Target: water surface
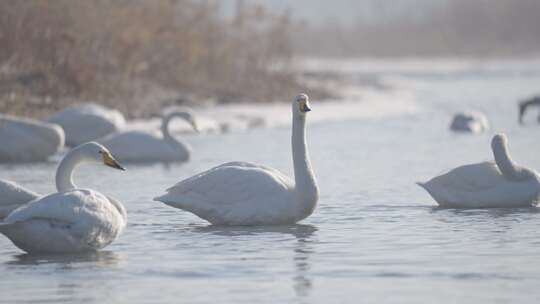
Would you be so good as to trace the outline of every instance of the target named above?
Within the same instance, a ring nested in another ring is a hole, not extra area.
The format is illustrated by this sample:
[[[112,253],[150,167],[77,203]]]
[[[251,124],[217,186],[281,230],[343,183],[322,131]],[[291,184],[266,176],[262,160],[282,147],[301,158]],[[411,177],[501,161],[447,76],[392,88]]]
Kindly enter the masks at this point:
[[[414,95],[419,111],[400,116],[311,124],[308,129],[309,147],[321,191],[319,206],[313,215],[297,225],[277,227],[233,228],[213,227],[194,216],[151,200],[169,186],[195,173],[226,161],[241,160],[264,163],[291,175],[290,130],[286,127],[220,135],[191,136],[184,139],[193,146],[194,155],[191,162],[181,165],[128,166],[128,172],[119,172],[103,167],[83,166],[76,173],[76,183],[116,197],[124,203],[129,213],[129,226],[115,243],[98,253],[63,256],[35,256],[23,254],[4,237],[0,237],[0,303],[155,303],[159,302],[220,303],[356,303],[360,302],[449,303],[537,303],[540,299],[540,267],[537,262],[540,252],[540,212],[537,208],[477,210],[438,209],[430,197],[414,184],[459,165],[492,159],[488,142],[494,131],[505,131],[509,137],[511,153],[520,164],[540,169],[539,140],[540,127],[534,123],[537,114],[528,115],[529,125],[517,126],[516,100],[539,91],[540,73],[527,67],[527,73],[511,70],[463,73],[391,73],[386,70],[384,76],[404,84]],[[10,179],[41,193],[53,192],[55,162],[45,164],[0,166],[0,178]],[[468,107],[485,112],[493,126],[489,133],[474,136],[454,134],[448,131],[452,113]]]

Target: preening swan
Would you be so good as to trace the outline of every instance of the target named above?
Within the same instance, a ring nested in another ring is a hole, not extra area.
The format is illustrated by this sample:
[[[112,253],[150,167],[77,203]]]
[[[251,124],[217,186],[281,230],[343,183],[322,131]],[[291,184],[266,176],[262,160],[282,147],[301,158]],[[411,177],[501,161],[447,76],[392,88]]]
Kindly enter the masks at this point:
[[[63,110],[52,115],[48,119],[48,121],[59,125],[64,129],[66,136],[66,145],[73,147],[105,136],[109,134],[120,130],[125,125],[125,120],[123,116],[119,111],[107,108],[96,104],[89,103],[87,104],[76,105],[67,107]]]
[[[2,219],[14,210],[19,207],[39,197],[40,195],[25,188],[13,182],[4,180],[0,180],[0,219]]]
[[[537,205],[540,201],[540,179],[537,173],[532,170],[518,166],[512,160],[508,152],[506,135],[498,134],[493,137],[491,145],[496,163],[486,162],[462,166],[454,169],[447,173],[436,177],[425,183],[419,183],[437,202],[441,207],[460,208],[485,208],[508,207],[528,207]]]
[[[0,114],[0,162],[24,162],[43,161],[58,152],[64,145],[64,132],[61,127],[57,125],[24,118],[19,118]]]
[[[101,163],[114,168],[124,170],[116,161],[107,149],[99,144],[91,142],[76,147],[65,156],[58,167],[56,177],[56,184],[58,192],[32,201],[11,212],[0,224],[0,232],[10,239],[18,248],[30,253],[69,253],[96,250],[104,247],[111,243],[119,235],[126,225],[127,219],[126,211],[121,203],[94,190],[78,188],[72,181],[72,172],[78,164],[85,162]]]
[[[292,126],[292,148],[295,182],[277,170],[260,165],[242,162],[234,162],[223,164],[180,182],[167,190],[167,193],[154,199],[168,205],[188,211],[216,225],[270,225],[295,223],[309,216],[314,210],[319,196],[319,192],[311,166],[307,150],[305,135],[306,114],[311,110],[307,95],[301,94],[295,98],[292,104],[293,121]]]
[[[169,125],[173,118],[179,117],[185,120],[196,130],[198,130],[194,115],[188,110],[175,111],[168,114],[163,118],[161,128],[162,138],[142,131],[126,131],[112,134],[99,141],[104,145],[122,162],[178,162],[187,161],[190,156],[190,146],[175,139],[169,132]]]
[[[468,112],[464,112],[455,114],[455,115],[450,126],[451,130],[460,132],[479,133],[483,132],[489,129],[488,121],[485,115],[479,112],[470,111]]]

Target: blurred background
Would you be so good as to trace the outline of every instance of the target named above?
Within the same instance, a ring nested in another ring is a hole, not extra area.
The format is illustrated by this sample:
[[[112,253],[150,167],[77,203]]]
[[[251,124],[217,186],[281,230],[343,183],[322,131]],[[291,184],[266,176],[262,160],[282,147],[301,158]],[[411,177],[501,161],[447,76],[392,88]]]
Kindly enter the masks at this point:
[[[391,60],[410,57],[434,60],[438,58],[499,59],[534,57],[540,51],[540,2],[535,0],[408,0],[388,1],[366,0],[359,1],[345,0],[327,1],[319,0],[273,1],[251,0],[171,0],[153,1],[131,0],[46,1],[36,0],[16,1],[0,0],[0,112],[40,118],[69,104],[90,101],[117,108],[130,118],[156,114],[162,106],[173,104],[215,104],[239,102],[267,102],[288,99],[299,91],[307,91],[316,99],[337,97],[332,88],[309,80],[315,77],[305,69],[305,58],[363,58]]]

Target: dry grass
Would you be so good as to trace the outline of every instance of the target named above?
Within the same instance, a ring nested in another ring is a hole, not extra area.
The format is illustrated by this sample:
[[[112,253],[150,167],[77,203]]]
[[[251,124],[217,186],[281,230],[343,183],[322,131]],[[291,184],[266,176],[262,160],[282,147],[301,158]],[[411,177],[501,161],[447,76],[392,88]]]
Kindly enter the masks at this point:
[[[220,16],[219,1],[168,0],[156,1],[130,0],[57,0],[53,1],[39,0],[12,1],[0,0],[0,106],[0,111],[35,116],[41,116],[75,101],[90,100],[113,106],[132,116],[142,115],[158,108],[161,102],[159,92],[167,92],[162,94],[192,96],[196,99],[213,98],[220,102],[237,101],[265,101],[289,97],[302,88],[291,71],[271,68],[277,65],[288,66],[292,56],[288,34],[290,23],[288,15],[271,15],[262,7],[245,6],[240,8],[236,17],[227,20]]]

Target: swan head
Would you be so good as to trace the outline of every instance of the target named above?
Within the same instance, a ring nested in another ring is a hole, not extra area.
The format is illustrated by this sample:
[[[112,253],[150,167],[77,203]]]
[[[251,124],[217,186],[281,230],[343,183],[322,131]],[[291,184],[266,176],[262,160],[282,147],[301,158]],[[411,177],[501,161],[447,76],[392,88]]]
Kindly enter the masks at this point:
[[[85,159],[91,162],[97,163],[101,163],[112,168],[120,170],[125,171],[124,167],[120,165],[107,148],[100,144],[95,142],[89,142],[84,144],[83,144],[78,147],[74,149],[80,151]]]
[[[307,112],[311,111],[308,94],[301,94],[297,95],[294,100],[293,107],[294,108],[295,108],[294,112],[297,113],[302,116],[306,114]]]

